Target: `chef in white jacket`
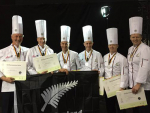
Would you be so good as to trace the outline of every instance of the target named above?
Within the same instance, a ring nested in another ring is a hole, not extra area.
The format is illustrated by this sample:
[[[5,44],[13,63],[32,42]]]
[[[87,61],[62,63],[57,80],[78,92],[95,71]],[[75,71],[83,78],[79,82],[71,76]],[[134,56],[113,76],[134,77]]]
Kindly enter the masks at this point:
[[[55,52],[47,45],[46,46],[47,37],[46,22],[46,20],[36,20],[35,23],[37,34],[37,39],[38,45],[35,46],[29,49],[29,51],[27,53],[26,59],[28,72],[30,75],[37,74],[37,72],[33,63],[33,59],[37,57],[49,55]],[[47,73],[47,71],[43,71],[45,72],[42,72],[42,74]]]
[[[99,76],[103,76],[104,72],[103,58],[102,57],[101,53],[93,49],[92,50],[93,43],[94,45],[93,41],[92,30],[92,26],[88,25],[83,27],[83,32],[84,42],[85,50],[79,54],[79,57],[81,61],[82,71],[98,71],[99,75]]]
[[[104,63],[105,71],[104,78],[107,79],[111,78],[112,77],[117,75],[121,75],[120,90],[124,89],[128,87],[128,66],[127,59],[121,54],[117,52],[118,46],[118,29],[116,28],[109,28],[106,30],[108,43],[109,53],[104,56]],[[106,105],[108,113],[121,113],[124,111],[120,111],[117,100],[116,95],[115,97],[107,98],[107,97],[105,94],[106,100]]]
[[[60,44],[62,51],[57,54],[58,58],[59,61],[62,69],[67,69],[69,71],[76,70],[80,70],[81,66],[79,57],[77,52],[70,50],[69,48],[70,42],[69,44],[70,40],[70,35],[71,29],[70,27],[66,25],[63,25],[60,27],[61,31],[61,40]]]
[[[20,46],[23,40],[23,28],[22,17],[17,15],[14,15],[12,18],[12,36],[11,34],[12,43],[11,45],[7,47],[0,50],[0,61],[25,61],[26,55],[28,48]],[[18,112],[17,109],[16,90],[14,80],[15,79],[11,77],[7,77],[2,73],[4,72],[0,71],[0,78],[3,82],[2,83],[2,91],[1,89],[2,95],[2,113],[11,113],[12,110],[14,105],[14,112],[16,113]]]
[[[143,87],[145,91],[146,96],[148,104],[148,106],[140,107],[136,107],[138,108],[133,109],[134,113],[150,113],[150,50],[149,46],[148,46],[142,42],[142,30],[143,18],[141,17],[132,17],[129,19],[130,35],[130,39],[133,44],[134,45],[130,47],[128,51],[128,56],[127,56],[129,67],[129,87],[132,88],[132,92],[136,94],[141,87]]]

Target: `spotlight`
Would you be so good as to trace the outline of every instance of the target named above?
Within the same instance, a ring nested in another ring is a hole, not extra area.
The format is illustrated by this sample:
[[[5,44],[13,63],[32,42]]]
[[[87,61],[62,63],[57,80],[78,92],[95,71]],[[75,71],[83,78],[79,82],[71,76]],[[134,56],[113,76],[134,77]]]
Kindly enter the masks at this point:
[[[110,11],[110,7],[108,6],[105,6],[101,7],[101,13],[104,18],[109,16]]]

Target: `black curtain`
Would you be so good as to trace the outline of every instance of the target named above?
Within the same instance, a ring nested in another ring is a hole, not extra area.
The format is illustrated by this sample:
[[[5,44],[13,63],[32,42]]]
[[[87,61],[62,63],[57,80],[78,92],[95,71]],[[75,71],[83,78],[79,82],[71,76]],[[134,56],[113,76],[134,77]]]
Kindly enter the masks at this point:
[[[131,45],[131,43],[129,37],[129,18],[133,16],[139,16],[138,7],[139,6],[138,2],[110,2],[108,3],[104,2],[98,3],[100,2],[97,2],[93,3],[68,3],[52,4],[30,5],[1,5],[0,8],[0,36],[1,40],[0,49],[1,49],[11,44],[12,15],[18,15],[22,16],[23,20],[24,36],[25,36],[22,45],[30,48],[31,47],[36,45],[37,44],[36,37],[35,20],[39,19],[43,19],[47,20],[47,36],[48,40],[47,44],[57,53],[61,51],[60,44],[60,26],[63,25],[69,25],[71,28],[71,37],[70,42],[71,44],[70,49],[75,51],[80,52],[84,50],[83,42],[83,38],[82,27],[86,25],[92,25],[93,31],[94,49],[100,52],[104,55],[109,52],[108,51],[108,47],[106,33],[107,23],[106,18],[102,18],[100,11],[101,7],[105,5],[109,5],[111,8],[110,14],[108,20],[108,27],[117,27],[119,32],[119,47],[118,51],[122,54],[126,56],[127,54],[128,49]]]

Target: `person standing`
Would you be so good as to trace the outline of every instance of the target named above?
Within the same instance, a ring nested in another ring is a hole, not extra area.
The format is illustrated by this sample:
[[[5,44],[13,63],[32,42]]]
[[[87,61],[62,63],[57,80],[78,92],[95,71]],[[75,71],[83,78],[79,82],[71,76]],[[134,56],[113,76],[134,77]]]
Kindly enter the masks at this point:
[[[121,76],[120,89],[121,90],[122,90],[128,87],[128,65],[127,60],[123,55],[118,52],[117,53],[118,46],[119,48],[118,41],[118,29],[116,28],[109,28],[105,31],[107,32],[107,37],[108,43],[109,53],[104,56],[104,63],[105,71],[104,78],[107,79],[111,78],[111,77],[119,75]],[[116,96],[109,98],[108,99],[105,92],[105,95],[106,105],[108,113],[122,113],[126,112],[124,110],[120,110],[119,107],[118,102]]]
[[[81,61],[81,70],[84,71],[98,71],[99,75],[99,76],[103,76],[104,72],[103,58],[102,57],[101,53],[93,49],[92,47],[94,43],[93,41],[92,30],[92,26],[88,25],[86,26],[84,26],[83,29],[83,33],[84,41],[83,45],[85,46],[85,50],[80,53],[79,52],[79,57]]]
[[[37,34],[37,40],[38,44],[35,46],[29,49],[29,51],[28,51],[26,59],[27,63],[27,68],[30,75],[37,74],[38,74],[33,63],[33,58],[43,56],[49,55],[55,52],[47,45],[46,46],[47,37],[46,22],[46,20],[36,20],[35,23]],[[45,71],[40,74],[48,73],[47,72],[47,71]]]
[[[14,15],[12,18],[12,33],[11,37],[12,41],[11,45],[7,47],[0,50],[0,61],[25,61],[26,57],[26,55],[28,48],[21,46],[21,44],[23,40],[24,35],[23,34],[23,28],[22,17],[17,15]],[[17,113],[17,105],[16,92],[15,83],[15,79],[11,77],[7,77],[2,73],[4,72],[0,71],[0,78],[3,82],[2,83],[2,87],[1,91],[2,97],[2,113],[11,113],[14,107],[14,112]]]
[[[127,57],[129,66],[129,88],[131,88],[133,93],[135,94],[138,93],[139,89],[142,87],[144,88],[147,101],[148,105],[146,106],[139,107],[135,108],[133,108],[133,113],[150,113],[150,66],[150,50],[149,46],[148,46],[142,42],[142,30],[143,18],[141,17],[132,17],[129,19],[130,35],[130,39],[133,45],[129,48]]]
[[[68,71],[79,70],[80,70],[81,66],[79,57],[77,52],[73,51],[69,49],[70,43],[69,44],[70,40],[70,36],[71,28],[69,26],[63,25],[61,27],[61,40],[60,44],[62,51],[57,54],[58,58],[59,61],[62,69],[67,69]]]

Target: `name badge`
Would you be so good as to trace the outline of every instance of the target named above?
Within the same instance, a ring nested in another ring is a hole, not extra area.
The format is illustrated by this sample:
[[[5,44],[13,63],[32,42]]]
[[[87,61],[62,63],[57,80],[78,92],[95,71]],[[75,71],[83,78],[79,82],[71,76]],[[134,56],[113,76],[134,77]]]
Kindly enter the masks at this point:
[[[85,66],[88,66],[90,64],[87,62],[85,62]]]
[[[65,69],[67,69],[67,64],[65,63],[63,67]]]

